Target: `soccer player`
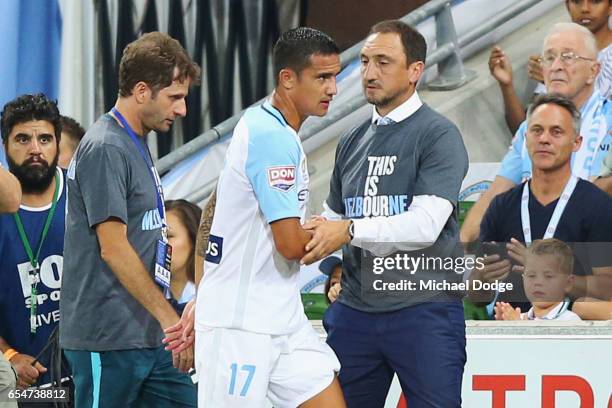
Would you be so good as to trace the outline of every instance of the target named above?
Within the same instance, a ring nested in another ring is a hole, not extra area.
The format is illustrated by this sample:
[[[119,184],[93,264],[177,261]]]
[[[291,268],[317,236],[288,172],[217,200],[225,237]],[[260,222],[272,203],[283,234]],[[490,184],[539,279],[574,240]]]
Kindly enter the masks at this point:
[[[308,171],[306,157],[297,133],[305,119],[310,115],[324,116],[336,91],[336,76],[340,70],[339,50],[332,39],[320,31],[308,28],[297,28],[284,33],[274,47],[273,56],[277,84],[273,95],[264,103],[247,111],[236,126],[216,192],[216,209],[209,237],[204,276],[198,289],[196,305],[196,370],[199,374],[198,405],[206,407],[261,407],[268,397],[275,407],[344,407],[344,399],[334,373],[339,370],[339,363],[332,350],[321,340],[306,318],[300,299],[298,280],[299,262],[311,235],[302,228],[308,197]]]

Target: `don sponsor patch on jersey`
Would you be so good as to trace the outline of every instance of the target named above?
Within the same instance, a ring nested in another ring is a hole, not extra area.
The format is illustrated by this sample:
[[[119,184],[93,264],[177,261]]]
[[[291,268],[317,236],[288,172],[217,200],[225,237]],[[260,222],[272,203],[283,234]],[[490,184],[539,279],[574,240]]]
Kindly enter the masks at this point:
[[[275,189],[285,192],[289,191],[296,183],[296,166],[275,166],[273,167],[267,167],[267,173],[269,186]]]

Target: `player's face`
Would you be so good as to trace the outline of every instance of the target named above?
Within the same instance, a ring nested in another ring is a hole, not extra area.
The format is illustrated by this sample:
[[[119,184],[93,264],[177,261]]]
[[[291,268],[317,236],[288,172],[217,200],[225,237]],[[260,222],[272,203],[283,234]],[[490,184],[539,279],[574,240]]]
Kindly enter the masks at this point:
[[[336,81],[336,75],[340,72],[341,68],[340,59],[338,54],[331,54],[327,55],[315,54],[310,57],[310,65],[302,70],[297,76],[296,85],[292,91],[295,105],[301,117],[305,118],[309,116],[323,116],[327,113],[331,101],[337,92]]]
[[[544,104],[535,109],[528,123],[526,138],[527,149],[535,169],[546,171],[550,171],[555,170],[565,165],[569,165],[571,154],[579,149],[581,142],[580,136],[577,137],[573,128],[572,119],[570,113],[563,108],[553,104]]]
[[[173,211],[169,211],[166,215],[167,216],[168,230],[168,239],[169,243],[172,247],[171,272],[174,273],[181,271],[185,273],[189,258],[194,246],[189,236],[187,229],[177,214]]]
[[[560,270],[560,260],[551,254],[536,255],[530,254],[526,259],[523,277],[524,286],[527,297],[531,303],[542,308],[550,307],[555,303],[562,301],[571,289],[573,279],[571,275]]]
[[[592,90],[588,85],[593,85],[599,70],[599,65],[596,60],[596,54],[587,48],[584,34],[576,31],[567,31],[550,35],[544,45],[543,54],[543,59],[555,58],[551,65],[543,64],[543,76],[548,93],[559,94],[573,100],[587,100]],[[571,53],[582,58],[572,60],[566,63],[559,58],[562,53]]]
[[[155,95],[150,95],[145,102],[142,111],[142,117],[143,123],[147,129],[155,130],[161,132],[167,132],[177,118],[186,116],[187,111],[185,99],[188,93],[190,82],[189,78],[182,81],[174,80],[170,86],[163,88]],[[175,74],[179,73],[175,68]]]
[[[24,191],[29,192],[42,192],[48,187],[54,176],[58,158],[58,145],[52,122],[41,120],[36,120],[17,124],[12,129],[9,135],[5,146],[10,170],[19,180]]]
[[[368,37],[361,51],[361,68],[362,84],[366,100],[380,109],[392,110],[408,99],[412,92],[420,74],[415,71],[415,66],[420,63],[408,64],[399,33],[375,33]]]
[[[566,0],[566,5],[571,18],[572,22],[579,24],[590,30],[594,34],[603,29],[607,29],[609,16],[612,11],[612,7],[609,0]]]

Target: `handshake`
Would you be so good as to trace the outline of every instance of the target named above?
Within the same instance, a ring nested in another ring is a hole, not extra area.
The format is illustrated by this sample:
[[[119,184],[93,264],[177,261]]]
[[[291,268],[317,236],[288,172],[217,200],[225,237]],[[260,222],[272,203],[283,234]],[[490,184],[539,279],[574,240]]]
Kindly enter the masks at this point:
[[[322,216],[314,216],[302,226],[304,230],[308,231],[311,235],[310,241],[306,244],[305,249],[306,254],[300,259],[300,264],[305,265],[309,265],[326,257],[351,241],[352,237],[349,231],[351,220],[328,220]]]
[[[310,239],[304,249],[304,254],[300,260],[300,264],[308,265],[324,258],[352,240],[349,231],[351,220],[329,220],[321,216],[315,216],[302,225],[302,228],[310,234]],[[179,322],[164,329],[165,338],[163,340],[167,350],[172,352],[175,366],[182,371],[187,371],[190,357],[193,363],[193,355],[190,351],[195,339],[194,325],[195,317],[195,299],[187,304]],[[339,292],[340,288],[336,286],[335,290]],[[186,364],[183,360],[187,360]]]

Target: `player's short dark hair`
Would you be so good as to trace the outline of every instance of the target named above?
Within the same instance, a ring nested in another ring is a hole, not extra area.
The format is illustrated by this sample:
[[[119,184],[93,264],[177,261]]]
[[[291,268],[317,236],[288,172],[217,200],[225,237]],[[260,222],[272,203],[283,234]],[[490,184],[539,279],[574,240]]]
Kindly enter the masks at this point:
[[[202,211],[198,206],[184,199],[177,200],[171,200],[165,201],[165,206],[166,212],[172,211],[177,214],[179,219],[186,229],[189,237],[192,243],[190,254],[187,261],[187,277],[191,282],[195,282],[195,247],[198,230],[201,217]]]
[[[302,70],[306,68],[311,64],[310,57],[317,54],[324,55],[339,54],[340,50],[332,38],[323,32],[319,30],[307,27],[300,27],[286,31],[282,34],[276,43],[273,50],[273,64],[276,84],[278,81],[278,75],[282,69],[289,68],[299,75]]]
[[[527,111],[527,124],[530,120],[534,111],[539,107],[546,104],[552,104],[560,107],[566,110],[571,115],[573,127],[576,136],[580,135],[581,120],[581,114],[571,99],[557,94],[541,94],[536,96]]]
[[[379,33],[394,33],[399,35],[401,40],[408,65],[412,63],[420,61],[426,63],[427,45],[425,39],[418,31],[407,24],[399,20],[387,20],[375,24],[371,29],[368,35]]]
[[[137,83],[143,81],[152,89],[154,96],[162,89],[171,85],[176,78],[180,81],[191,79],[191,86],[200,82],[200,67],[191,60],[186,51],[179,42],[168,35],[160,32],[151,32],[142,36],[125,47],[120,63],[119,74],[119,95],[123,97],[131,96],[133,88]],[[175,78],[174,71],[177,67],[178,74]]]
[[[61,118],[62,132],[70,137],[76,146],[83,137],[86,132],[79,122],[72,118],[67,116],[62,115]]]
[[[58,144],[61,137],[61,132],[62,128],[61,123],[60,116],[56,101],[49,99],[44,93],[33,94],[35,95],[27,94],[22,95],[5,104],[0,115],[2,138],[3,143],[6,144],[10,133],[15,125],[27,122],[40,120],[49,122],[53,125],[55,137]]]

